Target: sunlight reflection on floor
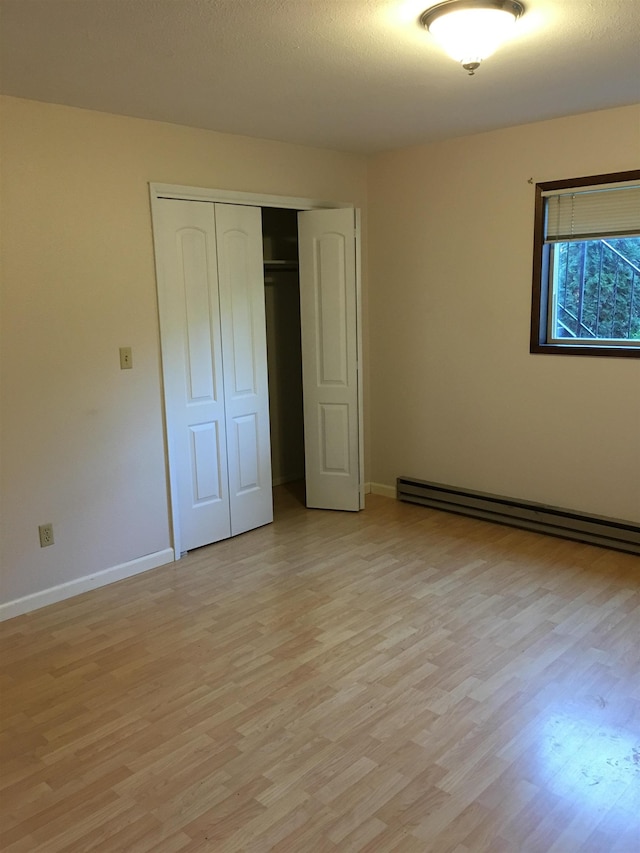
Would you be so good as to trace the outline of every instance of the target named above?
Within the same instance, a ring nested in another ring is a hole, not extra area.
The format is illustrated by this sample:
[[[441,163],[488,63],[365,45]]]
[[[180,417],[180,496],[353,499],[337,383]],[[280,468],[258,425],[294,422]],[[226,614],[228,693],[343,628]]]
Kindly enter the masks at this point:
[[[605,725],[594,726],[593,722],[568,713],[555,713],[547,718],[542,727],[538,754],[543,775],[547,778],[548,789],[557,795],[581,801],[584,806],[605,810],[610,807],[611,803],[624,796],[628,788],[633,785],[640,809],[640,739],[627,730]]]

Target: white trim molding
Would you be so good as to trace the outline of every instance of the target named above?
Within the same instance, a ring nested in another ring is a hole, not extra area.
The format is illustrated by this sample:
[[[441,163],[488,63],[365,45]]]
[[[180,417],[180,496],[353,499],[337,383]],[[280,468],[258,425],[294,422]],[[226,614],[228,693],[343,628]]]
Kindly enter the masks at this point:
[[[287,208],[296,210],[354,208],[353,202],[336,202],[307,198],[218,189],[150,182],[149,186],[152,205],[159,198],[170,199],[215,202],[263,207]]]
[[[4,621],[98,588],[136,575],[172,562],[175,558],[173,549],[168,548],[110,568],[5,603],[0,605],[0,622]]]
[[[368,491],[374,494],[396,499],[397,493],[396,486],[391,486],[384,484],[374,483],[370,483]]]

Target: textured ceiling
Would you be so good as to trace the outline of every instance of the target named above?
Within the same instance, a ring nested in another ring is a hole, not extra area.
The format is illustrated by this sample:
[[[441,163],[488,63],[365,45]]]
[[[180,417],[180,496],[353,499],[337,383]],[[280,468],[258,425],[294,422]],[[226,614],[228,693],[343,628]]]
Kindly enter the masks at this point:
[[[15,96],[253,136],[358,152],[372,152],[543,119],[640,102],[640,0],[524,0],[526,12],[515,28],[515,38],[487,60],[473,78],[442,53],[418,22],[419,15],[433,0],[25,0],[0,0],[0,91]]]

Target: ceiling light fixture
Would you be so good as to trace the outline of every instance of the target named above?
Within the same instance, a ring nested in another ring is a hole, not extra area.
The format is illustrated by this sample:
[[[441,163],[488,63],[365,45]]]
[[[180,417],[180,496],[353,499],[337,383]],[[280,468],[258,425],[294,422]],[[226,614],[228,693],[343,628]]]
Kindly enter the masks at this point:
[[[460,62],[469,75],[474,75],[482,60],[490,56],[511,33],[514,23],[524,12],[524,5],[516,0],[446,0],[424,11],[419,21],[434,37],[440,44],[448,55]]]

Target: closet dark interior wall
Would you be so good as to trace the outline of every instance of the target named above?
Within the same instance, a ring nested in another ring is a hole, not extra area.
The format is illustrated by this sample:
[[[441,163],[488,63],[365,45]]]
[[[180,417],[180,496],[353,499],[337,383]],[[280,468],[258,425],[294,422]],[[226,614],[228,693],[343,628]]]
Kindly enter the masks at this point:
[[[304,435],[298,256],[297,211],[277,208],[262,208],[263,247],[265,268],[265,296],[272,472],[274,485],[304,479]]]

